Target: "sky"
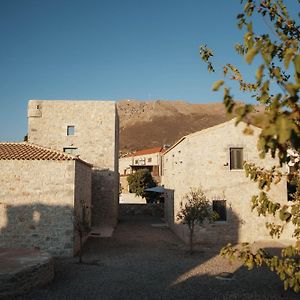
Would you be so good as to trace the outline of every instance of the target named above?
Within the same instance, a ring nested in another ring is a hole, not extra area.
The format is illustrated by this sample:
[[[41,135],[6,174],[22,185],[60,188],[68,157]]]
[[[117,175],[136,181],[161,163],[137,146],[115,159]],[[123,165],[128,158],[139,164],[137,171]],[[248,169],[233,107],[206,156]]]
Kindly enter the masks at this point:
[[[236,15],[241,11],[240,0],[201,1],[197,0],[27,0],[0,0],[0,100],[1,104],[0,115],[0,141],[21,141],[27,132],[27,104],[29,99],[88,99],[111,100],[132,99],[144,101],[152,100],[183,100],[193,103],[205,103],[222,101],[222,94],[211,91],[212,84],[223,76],[220,71],[213,74],[208,73],[205,64],[200,60],[199,45],[206,44],[215,51],[214,63],[219,66],[229,63],[237,65],[246,73],[252,73],[244,65],[242,58],[235,54],[234,49],[235,43],[242,40],[242,33],[236,26]],[[244,96],[237,89],[233,89],[233,95],[242,101]],[[292,9],[299,9],[297,0],[288,0]]]

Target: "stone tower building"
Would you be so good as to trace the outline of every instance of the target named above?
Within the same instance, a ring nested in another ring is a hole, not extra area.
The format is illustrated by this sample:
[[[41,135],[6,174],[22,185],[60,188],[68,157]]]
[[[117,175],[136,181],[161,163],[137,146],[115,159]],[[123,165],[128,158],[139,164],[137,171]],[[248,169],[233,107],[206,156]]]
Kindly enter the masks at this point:
[[[108,225],[115,226],[117,221],[118,207],[119,178],[118,169],[118,117],[115,102],[109,101],[75,101],[53,100],[30,100],[28,104],[28,142],[76,155],[93,165],[92,178],[92,226]]]

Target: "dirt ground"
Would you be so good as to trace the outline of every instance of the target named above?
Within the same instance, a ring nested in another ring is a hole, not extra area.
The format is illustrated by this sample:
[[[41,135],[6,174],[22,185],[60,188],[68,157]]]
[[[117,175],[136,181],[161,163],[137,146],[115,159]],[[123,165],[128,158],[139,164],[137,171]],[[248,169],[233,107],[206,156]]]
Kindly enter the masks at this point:
[[[300,297],[292,292],[284,292],[282,284],[276,275],[265,269],[257,269],[250,272],[236,263],[231,264],[226,260],[218,256],[218,249],[201,246],[191,257],[185,250],[185,247],[177,237],[167,228],[154,227],[150,224],[162,223],[160,219],[148,216],[131,216],[122,218],[112,238],[91,238],[86,245],[84,253],[84,264],[78,264],[76,259],[56,259],[55,265],[56,269],[56,275],[54,280],[50,285],[18,299],[137,299],[232,299],[273,299],[299,299]],[[231,272],[235,275],[232,280],[221,280],[214,277],[221,272]]]

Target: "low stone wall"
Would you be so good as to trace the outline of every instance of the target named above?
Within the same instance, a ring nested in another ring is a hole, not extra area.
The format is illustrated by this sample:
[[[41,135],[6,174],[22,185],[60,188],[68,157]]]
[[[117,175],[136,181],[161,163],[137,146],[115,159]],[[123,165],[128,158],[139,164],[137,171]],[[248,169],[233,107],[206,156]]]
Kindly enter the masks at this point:
[[[164,213],[164,209],[163,204],[154,204],[150,203],[148,204],[119,204],[119,215],[120,217],[124,216],[133,215],[148,215],[152,216],[163,217]]]
[[[0,299],[11,299],[15,296],[27,293],[35,288],[43,286],[52,281],[54,277],[54,265],[52,257],[48,253],[30,249],[0,249]]]

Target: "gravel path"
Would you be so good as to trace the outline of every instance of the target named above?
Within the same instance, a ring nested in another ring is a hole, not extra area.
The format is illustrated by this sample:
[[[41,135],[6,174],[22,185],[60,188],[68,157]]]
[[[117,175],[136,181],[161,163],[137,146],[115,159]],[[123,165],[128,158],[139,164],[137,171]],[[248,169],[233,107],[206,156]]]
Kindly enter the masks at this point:
[[[95,238],[91,239],[86,246],[84,257],[85,264],[78,264],[75,259],[56,259],[56,274],[55,279],[50,285],[18,299],[140,299],[225,299],[271,299],[299,299],[300,297],[292,292],[283,292],[282,284],[274,274],[264,269],[248,271],[237,263],[230,264],[224,259],[217,255],[217,249],[203,248],[191,256],[185,252],[185,247],[168,228],[160,228],[150,226],[161,221],[152,217],[132,216],[121,220],[112,238],[103,239]],[[216,280],[215,275],[221,272],[234,272],[234,277],[231,281]]]

